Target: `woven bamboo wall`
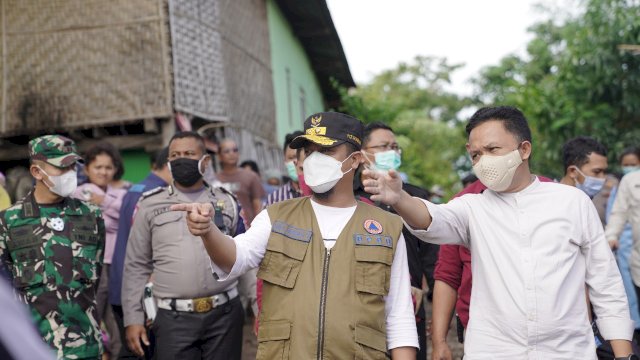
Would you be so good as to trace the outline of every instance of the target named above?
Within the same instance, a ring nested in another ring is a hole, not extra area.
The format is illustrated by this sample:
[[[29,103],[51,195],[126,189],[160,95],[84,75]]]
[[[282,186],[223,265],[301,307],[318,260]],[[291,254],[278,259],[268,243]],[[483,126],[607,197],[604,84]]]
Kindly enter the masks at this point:
[[[230,117],[234,123],[239,125],[254,134],[275,144],[275,109],[271,71],[269,36],[265,0],[219,0],[220,18],[220,30],[222,38],[222,49],[229,102]]]
[[[0,131],[3,135],[36,133],[37,131],[97,126],[137,119],[172,116],[172,98],[169,41],[165,0],[0,0],[0,79],[2,115]]]
[[[229,104],[225,79],[225,68],[222,56],[222,41],[219,29],[220,14],[218,0],[169,0],[169,9],[172,39],[171,37],[173,60],[175,105],[176,110],[195,115],[208,120],[229,121]]]

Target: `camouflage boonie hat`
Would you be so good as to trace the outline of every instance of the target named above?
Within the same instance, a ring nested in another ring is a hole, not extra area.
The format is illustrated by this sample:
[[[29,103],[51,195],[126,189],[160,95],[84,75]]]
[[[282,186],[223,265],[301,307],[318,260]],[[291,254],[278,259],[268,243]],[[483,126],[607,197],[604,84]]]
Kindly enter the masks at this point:
[[[79,155],[74,141],[66,137],[58,135],[46,135],[30,140],[29,145],[29,153],[31,160],[38,160],[46,162],[56,167],[62,168],[70,166],[77,162],[83,162],[81,156]]]

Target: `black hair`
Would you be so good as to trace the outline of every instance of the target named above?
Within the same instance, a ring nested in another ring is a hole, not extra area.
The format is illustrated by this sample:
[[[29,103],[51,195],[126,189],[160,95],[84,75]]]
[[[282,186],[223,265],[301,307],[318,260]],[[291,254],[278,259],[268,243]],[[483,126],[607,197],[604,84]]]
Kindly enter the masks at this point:
[[[203,155],[207,154],[206,148],[204,142],[204,140],[202,136],[196,132],[190,131],[184,131],[182,132],[178,132],[175,134],[173,136],[170,140],[168,146],[169,147],[174,140],[179,139],[191,138],[196,140],[199,144],[201,151]]]
[[[120,154],[118,150],[115,146],[110,143],[102,141],[95,144],[85,151],[84,155],[85,167],[86,167],[97,158],[98,155],[106,155],[110,157],[113,163],[115,169],[114,180],[120,180],[124,174],[124,167],[122,159]]]
[[[168,146],[167,146],[151,154],[150,158],[152,166],[154,169],[159,170],[161,169],[167,164],[168,160],[168,154],[169,150]]]
[[[622,160],[625,156],[630,155],[635,155],[640,161],[640,147],[636,146],[631,146],[626,148],[621,152],[621,153],[619,157],[619,162],[622,162]]]
[[[494,107],[484,107],[475,112],[470,119],[465,129],[468,136],[469,136],[472,130],[486,121],[495,120],[501,121],[506,130],[515,136],[519,142],[527,141],[531,143],[532,139],[531,131],[526,118],[520,110],[514,107],[508,106],[498,106]]]
[[[291,133],[285,135],[285,138],[283,148],[283,152],[286,152],[289,146],[294,139],[299,136],[304,134],[303,132],[298,130]]]
[[[364,129],[362,146],[364,147],[369,141],[370,140],[370,136],[373,131],[381,129],[386,130],[393,132],[393,129],[388,125],[380,121],[376,121],[366,125]]]
[[[575,166],[579,168],[586,164],[588,162],[588,158],[591,153],[595,153],[607,157],[607,150],[605,146],[593,138],[584,136],[580,136],[569,140],[562,146],[562,157],[565,174],[569,166]]]
[[[362,150],[359,148],[355,145],[349,142],[348,142],[343,143],[347,146],[348,154],[350,154]]]
[[[244,166],[249,166],[253,172],[254,172],[259,175],[260,175],[260,171],[258,166],[256,162],[252,160],[244,160],[239,166],[242,168],[246,167]]]

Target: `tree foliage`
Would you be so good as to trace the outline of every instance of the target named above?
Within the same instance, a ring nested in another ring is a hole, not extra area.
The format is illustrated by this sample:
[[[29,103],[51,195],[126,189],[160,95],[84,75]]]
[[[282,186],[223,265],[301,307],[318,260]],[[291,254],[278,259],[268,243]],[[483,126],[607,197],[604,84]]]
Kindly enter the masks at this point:
[[[587,135],[598,139],[610,148],[611,160],[615,160],[615,155],[625,146],[640,142],[640,54],[618,49],[621,44],[640,45],[640,7],[637,0],[589,0],[584,2],[578,14],[559,23],[552,18],[529,28],[535,37],[528,43],[526,59],[510,55],[502,59],[499,64],[484,69],[479,77],[475,80],[478,90],[476,98],[479,102],[489,104],[507,104],[521,108],[530,121],[534,135],[534,171],[556,177],[562,176],[561,149],[563,143],[574,136]]]
[[[565,141],[580,134],[597,138],[610,149],[612,164],[623,147],[640,144],[640,51],[633,52],[620,49],[621,44],[640,45],[640,2],[636,0],[583,0],[574,14],[559,20],[551,10],[547,19],[532,26],[529,30],[533,34],[525,56],[510,55],[501,59],[498,64],[483,69],[474,81],[477,93],[471,98],[462,97],[446,90],[451,76],[461,65],[448,64],[446,59],[420,56],[408,63],[401,63],[394,69],[384,71],[356,89],[340,89],[342,96],[342,111],[350,113],[366,122],[382,120],[394,128],[404,149],[402,170],[409,174],[411,182],[424,186],[440,184],[453,193],[461,175],[469,166],[464,149],[466,136],[461,128],[467,119],[459,119],[460,111],[469,106],[506,105],[519,107],[528,118],[533,132],[534,149],[532,166],[535,173],[558,178],[562,176],[561,147]]]
[[[384,71],[373,78],[369,83],[360,85],[355,89],[341,88],[342,100],[341,111],[352,114],[366,123],[374,121],[381,121],[393,127],[403,151],[402,156],[403,164],[400,170],[407,173],[411,183],[425,187],[438,184],[452,192],[459,181],[458,169],[455,164],[464,153],[465,138],[458,115],[459,111],[469,104],[469,100],[454,94],[446,90],[452,73],[462,65],[449,65],[445,59],[441,58],[418,56],[412,62],[399,64],[396,68]]]

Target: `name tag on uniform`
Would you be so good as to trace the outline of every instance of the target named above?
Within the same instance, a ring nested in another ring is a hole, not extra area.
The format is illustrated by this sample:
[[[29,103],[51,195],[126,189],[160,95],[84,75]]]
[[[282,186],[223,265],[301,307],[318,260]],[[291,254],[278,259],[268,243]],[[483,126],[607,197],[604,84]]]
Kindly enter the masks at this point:
[[[294,240],[305,242],[310,242],[312,235],[312,230],[301,229],[290,225],[281,221],[276,221],[272,226],[272,232],[277,233]]]
[[[353,237],[354,244],[361,246],[381,246],[391,248],[393,248],[393,242],[391,237],[386,235],[360,234],[355,234]]]

